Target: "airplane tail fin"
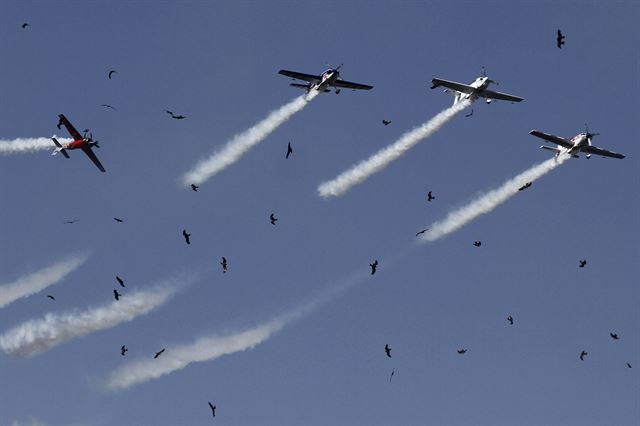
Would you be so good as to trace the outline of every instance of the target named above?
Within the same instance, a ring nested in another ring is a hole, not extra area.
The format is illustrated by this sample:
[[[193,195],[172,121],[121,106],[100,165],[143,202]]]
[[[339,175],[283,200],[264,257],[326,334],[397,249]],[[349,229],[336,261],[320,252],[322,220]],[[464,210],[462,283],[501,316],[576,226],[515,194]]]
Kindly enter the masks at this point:
[[[57,139],[52,137],[52,141],[53,141],[57,148],[53,151],[52,155],[55,155],[60,152],[61,153],[67,158],[70,158],[68,154],[61,144],[59,142]]]

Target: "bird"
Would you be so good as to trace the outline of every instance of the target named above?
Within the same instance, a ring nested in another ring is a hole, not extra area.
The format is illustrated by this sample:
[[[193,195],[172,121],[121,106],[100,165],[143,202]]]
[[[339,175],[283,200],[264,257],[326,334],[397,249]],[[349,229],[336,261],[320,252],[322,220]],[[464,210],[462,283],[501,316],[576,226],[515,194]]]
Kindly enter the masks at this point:
[[[560,48],[565,44],[565,40],[564,42],[565,37],[562,33],[560,29],[557,30],[557,35],[556,39],[557,47]]]
[[[612,333],[611,331],[610,335],[614,340],[618,340],[620,339],[618,335],[616,333]]]
[[[482,242],[480,241],[475,241],[473,244],[474,246],[479,247],[481,246]]]
[[[181,115],[176,115],[171,111],[165,109],[165,113],[166,112],[173,118],[179,120],[186,118],[185,116]]]
[[[102,107],[105,107],[115,110],[117,109],[111,105],[107,104],[101,104]]]
[[[387,357],[391,358],[391,347],[387,344],[386,343],[384,349]]]
[[[428,229],[429,231],[429,228],[425,228],[416,233],[416,237],[421,234],[425,233]]]
[[[585,259],[583,260],[579,260],[579,266],[580,268],[584,268],[586,266],[587,262],[587,260]]]
[[[198,185],[192,184],[191,183],[191,188],[194,192],[198,192],[197,191],[199,187]]]
[[[214,405],[210,402],[208,402],[209,407],[210,407],[212,412],[212,416],[215,417],[215,415],[216,405]]]
[[[465,117],[471,117],[473,114],[474,110],[472,109],[470,113],[466,114],[465,113]]]
[[[157,359],[160,355],[164,353],[165,349],[164,347],[163,349],[156,353],[155,352],[154,359]]]
[[[122,296],[122,294],[121,294],[115,289],[112,291],[114,292],[114,296],[117,302],[118,301],[119,301],[120,296]]]
[[[632,368],[631,364],[630,363],[626,363],[626,365],[628,368]]]
[[[72,219],[74,220],[65,221],[64,224],[72,224],[79,221],[79,219]]]
[[[293,152],[293,150],[290,142],[288,142],[287,152],[285,158],[288,159],[289,157]]]
[[[376,273],[378,264],[378,260],[375,260],[374,262],[370,264],[371,270],[371,275],[374,275]]]
[[[427,195],[427,201],[430,202],[436,198],[433,196],[432,191],[429,191]]]
[[[509,325],[513,325],[514,321],[512,316],[510,314],[507,318],[507,321],[511,324]]]
[[[20,26],[24,29],[28,26],[29,26],[31,25],[27,22],[24,23]]]
[[[278,220],[279,219],[274,216],[274,213],[271,213],[270,216],[270,222],[272,225],[276,225],[276,223]]]
[[[382,121],[383,125],[387,126],[388,125],[392,122],[391,121],[384,119]]]
[[[125,355],[128,350],[128,348],[124,345],[122,345],[121,348],[121,355],[124,356],[125,356]]]
[[[582,350],[580,356],[580,360],[583,361],[585,356],[589,354],[586,351]]]
[[[463,354],[467,352],[467,350],[463,348],[459,349],[457,351],[458,354]]]
[[[227,261],[226,257],[223,256],[222,258],[222,262],[219,264],[221,264],[223,269],[223,273],[226,273],[227,271]]]
[[[119,284],[123,287],[125,287],[125,285],[123,279],[118,276],[116,276],[116,279]]]
[[[528,188],[532,185],[532,182],[528,182],[526,183],[518,189],[518,191],[522,191]]]
[[[55,297],[51,295],[48,295],[46,296],[52,300],[55,300]]]
[[[391,380],[395,373],[395,369],[393,369],[390,375],[389,381],[391,382]]]
[[[123,219],[114,217],[114,220],[117,222],[122,223],[123,221]]]
[[[115,70],[110,70],[108,74],[108,78],[111,79],[112,79],[112,75],[115,73],[117,73],[117,71]]]
[[[190,238],[191,234],[187,233],[186,230],[183,229],[182,234],[186,242],[186,244],[190,244]]]

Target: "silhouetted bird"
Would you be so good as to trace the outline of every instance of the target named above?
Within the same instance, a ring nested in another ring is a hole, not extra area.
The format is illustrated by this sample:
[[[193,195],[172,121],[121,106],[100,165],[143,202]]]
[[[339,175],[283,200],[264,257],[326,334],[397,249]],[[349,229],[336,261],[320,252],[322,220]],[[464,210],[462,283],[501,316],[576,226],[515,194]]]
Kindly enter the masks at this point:
[[[631,364],[630,363],[626,363],[626,365],[628,368],[632,368]]]
[[[75,220],[65,221],[64,224],[72,224],[79,221],[79,219],[73,219]]]
[[[619,340],[619,336],[615,333],[610,333],[610,336],[615,340]]]
[[[375,260],[374,263],[370,264],[371,270],[371,275],[374,275],[376,273],[378,264],[378,260]]]
[[[532,185],[532,182],[528,182],[526,183],[518,189],[518,191],[522,191],[528,188]]]
[[[24,23],[20,26],[24,29],[28,26],[30,26],[30,24],[26,22]]]
[[[467,352],[467,350],[463,348],[462,349],[458,349],[457,352],[459,354],[463,354]]]
[[[173,118],[179,120],[186,118],[185,116],[181,115],[175,115],[172,111],[166,110],[165,111]]]
[[[473,108],[470,113],[466,114],[465,113],[465,117],[471,117],[473,115],[474,111]]]
[[[387,356],[387,357],[391,358],[391,349],[389,345],[387,344],[386,343],[384,349]]]
[[[154,359],[156,359],[162,354],[165,352],[165,348],[163,348],[163,349],[156,353],[155,352]]]
[[[476,241],[472,244],[475,245],[473,246],[480,247],[482,243],[480,242],[482,241]]]
[[[426,232],[429,228],[425,228],[416,233],[416,237],[417,236]]]
[[[289,157],[293,152],[293,150],[290,142],[288,143],[287,152],[285,158],[288,159]]]
[[[52,300],[55,300],[55,297],[51,295],[48,295],[46,296]]]
[[[226,273],[227,271],[227,259],[223,255],[221,264],[223,269],[223,273]]]
[[[565,37],[562,33],[560,29],[557,30],[557,35],[556,40],[558,49],[559,48],[561,48],[565,43],[564,41]]]
[[[580,360],[582,360],[583,361],[585,356],[589,354],[587,352],[583,350],[580,355]]]
[[[122,223],[123,221],[123,219],[118,218],[114,217],[114,220],[117,222]]]
[[[111,105],[107,104],[101,104],[101,106],[105,107],[115,110],[117,109]]]
[[[118,276],[116,276],[116,279],[119,284],[123,287],[125,287],[125,285],[123,279]]]
[[[125,356],[125,355],[128,350],[128,348],[124,345],[122,345],[121,348],[121,355],[124,356]]]
[[[387,126],[388,125],[392,122],[391,121],[383,119],[382,121],[383,125]]]
[[[436,198],[432,195],[432,191],[429,191],[427,197],[427,201],[429,202],[435,199]]]
[[[198,185],[192,184],[191,183],[191,188],[194,192],[198,192],[197,191],[199,187]]]
[[[584,268],[585,267],[587,263],[586,259],[584,260],[580,260],[579,262],[579,266],[580,268]]]
[[[514,321],[512,316],[510,314],[507,318],[507,321],[511,324],[509,325],[513,325]]]
[[[208,402],[209,407],[210,407],[212,412],[212,416],[215,417],[215,415],[216,405],[214,405],[210,402]]]
[[[391,380],[395,373],[395,369],[393,369],[390,375],[390,377],[389,381],[391,382]]]
[[[122,297],[122,294],[121,294],[115,289],[112,291],[114,292],[114,296],[117,302],[119,299],[121,295]]]
[[[276,225],[276,223],[278,220],[279,219],[274,216],[274,213],[271,213],[270,216],[270,222],[272,225]]]
[[[186,232],[188,231],[184,230],[183,229],[182,234],[185,240],[186,244],[190,244],[190,236],[192,235]]]
[[[110,70],[108,74],[108,78],[111,79],[113,74],[118,72],[115,70]]]

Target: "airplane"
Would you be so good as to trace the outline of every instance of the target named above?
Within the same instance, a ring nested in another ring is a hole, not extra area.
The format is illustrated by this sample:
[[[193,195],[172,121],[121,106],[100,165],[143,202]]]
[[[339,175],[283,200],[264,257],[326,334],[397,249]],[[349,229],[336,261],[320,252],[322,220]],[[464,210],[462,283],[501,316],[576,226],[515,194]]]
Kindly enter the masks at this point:
[[[373,88],[373,86],[346,81],[339,78],[339,69],[341,68],[342,64],[335,68],[330,67],[320,75],[314,75],[281,69],[278,73],[298,80],[304,80],[308,82],[307,84],[291,83],[289,84],[293,87],[304,89],[308,92],[313,89],[314,89],[320,92],[330,92],[330,86],[334,89],[336,94],[340,94],[341,88],[347,88],[355,90],[369,90]]]
[[[91,160],[101,172],[106,172],[106,171],[92,150],[92,147],[100,148],[99,147],[98,141],[94,141],[91,134],[87,137],[88,128],[83,137],[62,113],[59,116],[59,122],[57,126],[59,130],[63,124],[64,125],[74,140],[65,144],[61,144],[55,137],[51,137],[57,147],[51,155],[55,155],[61,152],[66,158],[70,158],[67,150],[81,149]]]
[[[626,157],[625,155],[592,146],[592,138],[599,133],[591,133],[585,128],[585,132],[579,133],[570,140],[557,136],[549,134],[536,130],[529,131],[530,134],[556,144],[556,148],[543,145],[539,148],[556,152],[556,156],[562,153],[566,153],[575,158],[579,158],[578,153],[582,152],[586,153],[586,159],[590,158],[592,154],[621,159]]]
[[[486,103],[489,104],[494,100],[502,100],[514,102],[519,102],[523,100],[522,98],[504,93],[488,90],[488,86],[492,83],[497,85],[498,83],[488,78],[483,67],[483,75],[477,78],[468,85],[451,81],[435,78],[431,80],[432,85],[431,89],[441,86],[446,87],[445,92],[454,94],[454,105],[463,100],[469,100],[472,102],[481,97],[486,98]]]

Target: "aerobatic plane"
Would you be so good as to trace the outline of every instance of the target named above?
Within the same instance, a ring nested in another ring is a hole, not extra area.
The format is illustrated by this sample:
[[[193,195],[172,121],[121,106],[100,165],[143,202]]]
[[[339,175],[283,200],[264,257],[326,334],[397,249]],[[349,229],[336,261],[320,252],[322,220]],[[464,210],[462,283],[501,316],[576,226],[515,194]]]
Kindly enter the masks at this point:
[[[291,86],[298,88],[304,89],[308,92],[313,89],[314,89],[320,92],[331,92],[330,88],[334,89],[336,94],[339,94],[342,88],[357,90],[369,90],[373,88],[373,86],[341,80],[339,70],[342,66],[342,64],[335,68],[330,67],[320,75],[313,75],[287,70],[280,70],[279,74],[287,76],[294,79],[307,81],[307,84],[294,83],[290,83]]]
[[[569,140],[561,137],[535,130],[528,132],[532,135],[543,139],[549,142],[557,144],[553,147],[543,145],[539,148],[556,152],[556,157],[561,153],[566,153],[575,158],[579,158],[578,154],[582,152],[586,153],[586,158],[590,158],[592,154],[620,159],[625,158],[625,155],[592,146],[592,138],[599,133],[590,133],[587,128],[584,132],[580,133]]]
[[[62,145],[56,138],[52,137],[53,141],[57,147],[51,155],[55,155],[61,152],[66,158],[70,158],[67,150],[81,149],[91,160],[101,172],[106,172],[106,171],[96,156],[91,147],[99,148],[98,141],[94,141],[91,132],[87,138],[88,129],[85,131],[83,137],[62,113],[59,116],[58,130],[64,125],[74,140]]]
[[[488,86],[492,83],[497,84],[494,80],[489,79],[483,68],[483,75],[477,78],[468,85],[456,82],[435,78],[431,80],[432,85],[431,89],[441,86],[446,88],[444,92],[451,93],[455,96],[454,101],[454,105],[463,100],[469,100],[472,102],[480,97],[485,98],[488,104],[495,100],[502,100],[514,102],[521,102],[523,98],[504,93],[488,90]]]

